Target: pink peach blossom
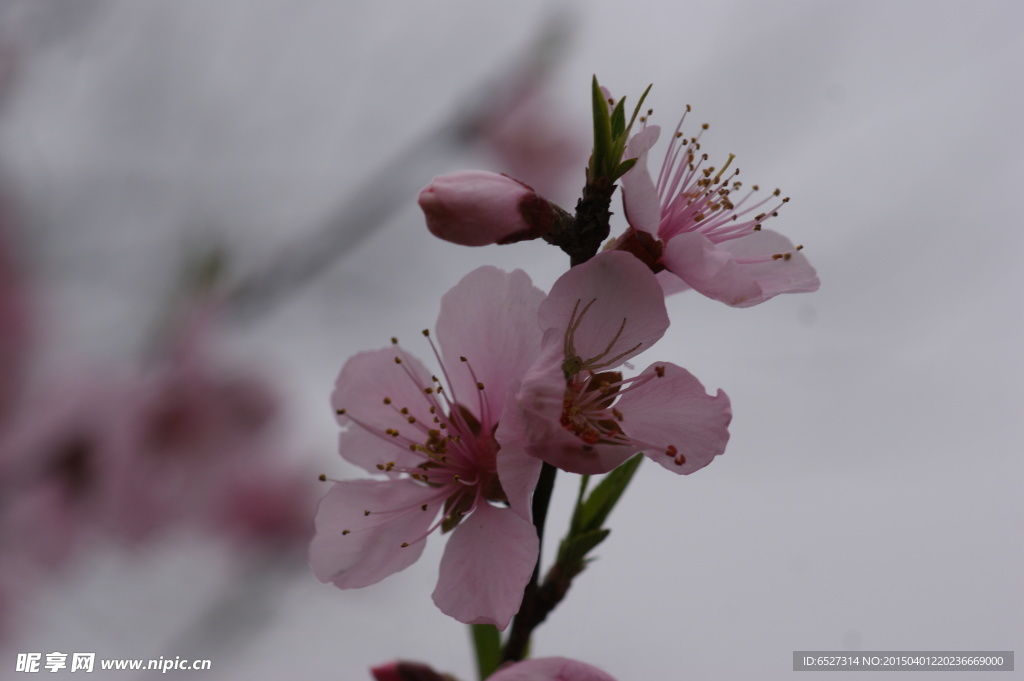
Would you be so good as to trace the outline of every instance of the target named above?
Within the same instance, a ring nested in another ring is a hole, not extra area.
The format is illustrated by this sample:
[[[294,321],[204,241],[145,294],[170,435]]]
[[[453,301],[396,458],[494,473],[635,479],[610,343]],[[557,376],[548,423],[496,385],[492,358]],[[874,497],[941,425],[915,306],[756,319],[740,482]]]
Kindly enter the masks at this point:
[[[701,383],[686,370],[670,362],[655,362],[637,376],[625,379],[618,367],[654,344],[663,335],[669,323],[660,286],[648,268],[628,253],[609,250],[570,270],[557,281],[537,313],[545,333],[542,355],[517,385],[516,401],[518,412],[510,428],[498,431],[499,441],[523,439],[528,453],[567,471],[584,474],[607,473],[639,451],[675,473],[689,474],[703,467],[726,448],[731,411],[728,397],[720,389],[714,397],[707,395]]]
[[[500,669],[488,678],[488,681],[615,681],[615,679],[601,670],[588,664],[561,657],[550,657],[525,660],[511,664]]]
[[[656,272],[665,270],[679,278],[674,282],[660,275],[668,293],[690,287],[709,297],[735,307],[751,307],[782,293],[810,292],[819,289],[817,274],[803,253],[781,234],[760,227],[790,199],[780,197],[779,189],[760,201],[754,200],[757,185],[744,192],[736,170],[729,171],[733,155],[720,167],[707,165],[708,155],[700,152],[700,136],[683,138],[681,119],[655,184],[647,169],[647,154],[660,135],[660,127],[649,125],[634,135],[626,147],[625,158],[637,158],[636,165],[622,178],[623,200],[630,228],[615,243],[613,247],[635,253]]]
[[[437,328],[439,350],[434,350],[446,386],[400,346],[358,354],[347,361],[338,378],[332,400],[342,427],[339,450],[344,458],[385,479],[338,481],[320,503],[310,554],[314,575],[343,589],[369,586],[412,564],[422,553],[426,537],[438,528],[452,532],[441,561],[434,601],[443,612],[465,623],[489,623],[504,629],[517,611],[537,558],[538,540],[530,518],[530,498],[541,464],[514,446],[499,446],[493,434],[505,410],[507,386],[534,362],[540,350],[541,333],[537,325],[537,308],[544,296],[521,270],[510,273],[484,266],[470,273],[443,297]]]

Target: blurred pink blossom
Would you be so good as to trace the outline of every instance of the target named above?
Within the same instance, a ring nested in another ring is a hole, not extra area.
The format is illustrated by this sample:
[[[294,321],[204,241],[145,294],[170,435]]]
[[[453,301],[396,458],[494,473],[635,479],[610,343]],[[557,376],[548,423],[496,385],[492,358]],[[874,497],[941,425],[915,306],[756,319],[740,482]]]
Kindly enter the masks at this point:
[[[133,456],[130,425],[123,415],[131,409],[132,399],[124,381],[111,375],[64,375],[58,382],[41,388],[29,398],[0,437],[0,543],[7,551],[16,550],[38,567],[49,569],[64,565],[83,541],[101,535],[101,528],[120,524],[118,512],[137,513],[136,509],[119,509],[115,501],[122,472]]]
[[[508,98],[510,103],[498,109],[484,121],[479,131],[484,145],[498,156],[501,170],[528,183],[545,196],[561,198],[567,186],[576,181],[582,186],[588,151],[589,131],[586,125],[576,125],[555,104],[537,79],[526,79]]]
[[[11,241],[13,234],[10,208],[0,195],[0,429],[22,392],[29,354],[31,331],[30,306],[28,292],[20,265],[16,259]]]

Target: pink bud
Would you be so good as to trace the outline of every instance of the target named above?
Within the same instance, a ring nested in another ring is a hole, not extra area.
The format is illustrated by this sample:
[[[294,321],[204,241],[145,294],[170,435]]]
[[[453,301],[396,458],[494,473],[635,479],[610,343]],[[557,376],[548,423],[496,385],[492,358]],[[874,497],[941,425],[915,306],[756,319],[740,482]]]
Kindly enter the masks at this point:
[[[428,228],[433,235],[450,242],[467,246],[482,246],[492,244],[505,244],[541,237],[547,233],[561,211],[535,193],[531,187],[504,175],[480,170],[455,172],[435,178],[419,195],[419,204],[425,215]]]

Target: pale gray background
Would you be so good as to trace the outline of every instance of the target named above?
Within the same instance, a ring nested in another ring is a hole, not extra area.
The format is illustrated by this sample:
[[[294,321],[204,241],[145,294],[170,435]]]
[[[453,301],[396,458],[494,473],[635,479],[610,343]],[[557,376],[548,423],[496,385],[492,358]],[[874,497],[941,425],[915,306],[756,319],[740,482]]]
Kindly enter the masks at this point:
[[[673,327],[653,354],[689,367],[710,388],[725,388],[736,412],[727,455],[687,479],[646,465],[613,518],[613,532],[566,602],[536,634],[535,655],[566,655],[599,665],[620,679],[786,679],[793,649],[1024,649],[1022,518],[1022,251],[1021,210],[1024,12],[1018,2],[646,2],[567,5],[575,35],[553,77],[560,114],[586,128],[590,78],[595,72],[614,93],[635,98],[649,82],[656,121],[672,127],[685,104],[710,125],[705,147],[714,154],[736,153],[746,181],[779,186],[793,198],[775,226],[805,247],[823,282],[818,294],[783,297],[751,310],[734,310],[692,294],[670,299]],[[74,358],[126,358],[136,353],[186,235],[224,234],[242,267],[254,266],[329,216],[373,170],[444,121],[459,102],[527,45],[551,7],[545,3],[383,2],[8,0],[0,4],[0,32],[18,46],[18,75],[0,111],[0,177],[30,221],[30,252],[46,287],[46,364],[54,373]],[[208,600],[235,582],[218,547],[182,535],[140,556],[102,548],[38,600],[15,649],[2,653],[0,677],[12,676],[14,651],[95,651],[102,657],[210,656],[215,668],[201,679],[366,678],[366,667],[401,655],[473,678],[465,627],[441,615],[429,601],[443,540],[433,539],[419,564],[371,589],[340,593],[298,568],[258,589],[248,636],[198,644],[179,637]],[[332,476],[352,473],[334,453],[335,428],[326,400],[345,357],[433,324],[440,294],[479,263],[524,268],[545,288],[567,264],[559,252],[540,245],[470,250],[431,241],[410,194],[397,214],[288,305],[229,336],[237,354],[274,373],[287,391],[296,451]],[[455,152],[428,163],[417,186],[435,174],[488,162],[484,156]],[[576,485],[561,477],[549,534],[557,538]],[[991,678],[977,673],[948,673],[947,679]]]

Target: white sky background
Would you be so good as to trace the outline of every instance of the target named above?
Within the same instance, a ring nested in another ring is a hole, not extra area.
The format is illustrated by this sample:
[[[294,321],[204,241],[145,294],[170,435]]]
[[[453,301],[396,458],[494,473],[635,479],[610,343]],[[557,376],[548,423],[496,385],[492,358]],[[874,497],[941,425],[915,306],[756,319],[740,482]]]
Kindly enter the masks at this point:
[[[590,75],[632,102],[649,82],[656,122],[671,128],[688,102],[712,156],[735,152],[746,182],[779,187],[793,199],[773,225],[805,248],[823,283],[820,293],[778,298],[751,310],[734,310],[691,293],[669,299],[673,327],[649,358],[676,361],[731,398],[735,414],[728,454],[686,479],[646,464],[612,518],[612,534],[563,604],[535,634],[534,655],[567,655],[598,665],[620,679],[790,679],[792,650],[1015,650],[1024,655],[1022,505],[1024,388],[1021,227],[1024,10],[1017,2],[725,2],[580,3],[569,11],[575,35],[553,76],[559,112],[587,128]],[[55,372],[75,358],[124,358],[136,353],[187,237],[214,233],[229,241],[240,267],[254,266],[329,216],[377,168],[445,120],[465,95],[509,63],[546,17],[544,3],[154,2],[6,2],[0,3],[0,35],[19,44],[18,78],[0,110],[0,179],[28,217],[28,246],[46,289],[48,368]],[[433,325],[441,294],[480,263],[523,268],[544,288],[568,265],[559,251],[539,244],[469,250],[430,240],[411,195],[395,197],[404,207],[293,301],[258,322],[229,332],[229,347],[275,376],[287,391],[297,447],[319,472],[354,473],[338,459],[327,395],[346,356]],[[299,569],[263,590],[270,616],[242,643],[209,652],[215,668],[202,679],[367,678],[366,667],[400,656],[474,678],[465,627],[437,612],[430,599],[443,540],[434,537],[419,563],[373,588],[342,593]],[[100,657],[192,656],[174,637],[231,578],[215,547],[183,537],[140,557],[102,551],[39,601],[16,650],[96,651]],[[552,543],[563,529],[576,481],[562,475],[547,532]],[[418,187],[435,174],[488,162],[481,155],[453,152],[427,164]],[[2,653],[0,678],[13,672],[13,652]],[[950,681],[987,675],[947,672]]]

